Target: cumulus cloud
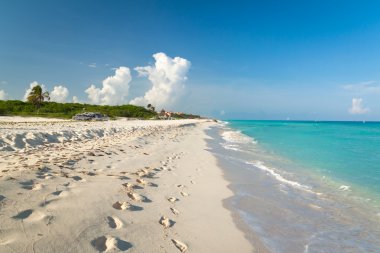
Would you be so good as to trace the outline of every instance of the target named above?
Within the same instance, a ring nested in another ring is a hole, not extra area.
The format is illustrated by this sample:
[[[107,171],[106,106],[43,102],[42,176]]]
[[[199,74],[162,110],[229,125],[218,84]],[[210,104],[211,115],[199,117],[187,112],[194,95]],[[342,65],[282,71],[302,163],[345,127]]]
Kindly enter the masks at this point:
[[[8,96],[6,92],[4,90],[0,90],[0,100],[7,100]]]
[[[92,85],[84,91],[87,93],[89,101],[94,104],[109,105],[115,105],[122,104],[126,102],[125,100],[128,95],[129,91],[129,84],[132,78],[131,77],[130,69],[122,66],[115,70],[115,75],[107,77],[102,83],[102,88],[97,88],[96,86]]]
[[[187,79],[187,74],[191,64],[188,60],[179,57],[171,58],[164,53],[157,53],[153,55],[155,62],[154,66],[137,67],[134,69],[138,72],[139,76],[144,76],[148,78],[152,84],[152,88],[146,92],[144,96],[134,98],[130,103],[132,104],[145,106],[150,103],[157,108],[162,108],[166,106],[169,106],[175,102],[183,93],[184,87],[184,83]]]
[[[69,89],[61,85],[54,87],[52,92],[50,94],[50,100],[56,102],[62,103],[66,102],[69,94]]]
[[[368,108],[363,107],[362,102],[363,102],[362,98],[353,98],[352,101],[352,105],[350,109],[349,108],[349,113],[354,114],[364,114],[370,111],[370,109]]]
[[[89,67],[93,68],[97,68],[97,67],[96,63],[92,63],[88,65]]]
[[[36,81],[32,81],[34,82],[30,83],[30,85],[28,89],[26,89],[23,99],[23,101],[27,101],[27,98],[29,94],[35,86],[40,85],[44,93],[46,90],[46,88],[44,84],[40,84]]]

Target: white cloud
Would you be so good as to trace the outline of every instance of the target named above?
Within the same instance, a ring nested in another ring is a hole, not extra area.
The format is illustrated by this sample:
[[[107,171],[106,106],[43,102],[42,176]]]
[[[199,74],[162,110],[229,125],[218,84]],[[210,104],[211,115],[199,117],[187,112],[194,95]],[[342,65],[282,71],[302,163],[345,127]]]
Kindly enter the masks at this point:
[[[103,80],[101,89],[96,87],[92,85],[84,91],[88,94],[88,98],[91,103],[95,104],[110,105],[115,105],[122,104],[126,102],[125,100],[128,95],[129,91],[129,84],[132,78],[131,76],[130,69],[122,66],[116,69],[114,76],[110,76]]]
[[[0,82],[2,83],[1,84],[5,85],[9,83],[8,82],[4,80]]]
[[[69,94],[69,90],[65,87],[61,85],[54,87],[52,92],[50,93],[50,97],[51,101],[62,103],[66,102],[67,98]]]
[[[30,85],[28,89],[26,91],[23,98],[23,101],[27,101],[27,98],[29,94],[32,90],[32,88],[38,85],[40,85],[44,93],[46,90],[46,88],[44,84],[40,84],[36,81],[32,81],[34,82],[30,83]]]
[[[89,67],[93,68],[97,68],[96,63],[92,63],[88,65]]]
[[[80,101],[78,97],[77,96],[73,96],[72,101],[74,103],[80,103]]]
[[[139,76],[145,76],[152,82],[152,88],[146,92],[144,96],[133,99],[130,103],[133,104],[145,106],[150,103],[157,108],[161,108],[172,105],[183,93],[184,87],[184,83],[187,79],[187,74],[191,64],[188,60],[179,57],[171,58],[164,53],[157,53],[153,55],[155,62],[154,66],[136,67],[135,69],[139,74]]]
[[[344,89],[348,91],[361,94],[368,93],[380,93],[380,85],[378,85],[376,81],[367,81],[358,83],[352,84],[347,84],[342,86],[343,88]]]
[[[7,100],[8,96],[6,92],[4,90],[0,90],[0,100]]]
[[[363,107],[362,102],[363,102],[362,98],[353,98],[352,101],[352,105],[350,109],[349,108],[349,113],[354,114],[364,114],[370,111],[370,109],[368,108]]]

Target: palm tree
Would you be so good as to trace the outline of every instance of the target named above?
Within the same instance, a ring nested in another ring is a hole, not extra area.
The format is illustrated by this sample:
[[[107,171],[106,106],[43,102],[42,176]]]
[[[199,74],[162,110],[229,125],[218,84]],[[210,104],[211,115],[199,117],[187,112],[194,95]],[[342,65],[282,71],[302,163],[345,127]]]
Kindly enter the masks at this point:
[[[44,100],[50,100],[49,94],[47,91],[43,92],[42,87],[39,85],[37,85],[33,87],[27,98],[28,101],[32,103],[38,108],[40,108],[41,105]]]

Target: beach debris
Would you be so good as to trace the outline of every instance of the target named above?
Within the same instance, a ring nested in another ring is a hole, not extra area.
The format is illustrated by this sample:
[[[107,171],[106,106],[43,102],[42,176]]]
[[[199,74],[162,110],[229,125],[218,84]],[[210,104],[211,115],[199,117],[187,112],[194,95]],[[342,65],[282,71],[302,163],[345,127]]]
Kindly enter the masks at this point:
[[[100,121],[108,121],[109,119],[109,117],[98,112],[87,112],[83,113],[77,114],[71,118],[74,120],[89,121],[91,120]]]
[[[146,181],[143,179],[136,179],[136,182],[142,184],[146,184]]]
[[[185,252],[187,249],[188,248],[187,245],[182,242],[178,240],[172,239],[173,244],[182,252]]]

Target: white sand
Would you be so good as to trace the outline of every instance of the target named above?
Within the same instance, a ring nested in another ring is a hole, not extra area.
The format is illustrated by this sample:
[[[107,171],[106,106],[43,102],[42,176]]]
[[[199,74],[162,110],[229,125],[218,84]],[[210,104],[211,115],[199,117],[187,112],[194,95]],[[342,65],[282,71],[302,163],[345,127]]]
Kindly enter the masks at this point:
[[[6,143],[9,151],[0,151],[0,252],[186,252],[252,252],[253,248],[234,224],[230,212],[222,206],[222,200],[230,196],[230,192],[214,157],[207,151],[204,129],[215,123],[202,120],[164,121],[135,121],[119,120],[111,122],[70,122],[44,121],[14,124],[11,129],[4,129],[7,123],[0,123],[0,142]],[[30,141],[45,134],[53,137],[36,141]]]

